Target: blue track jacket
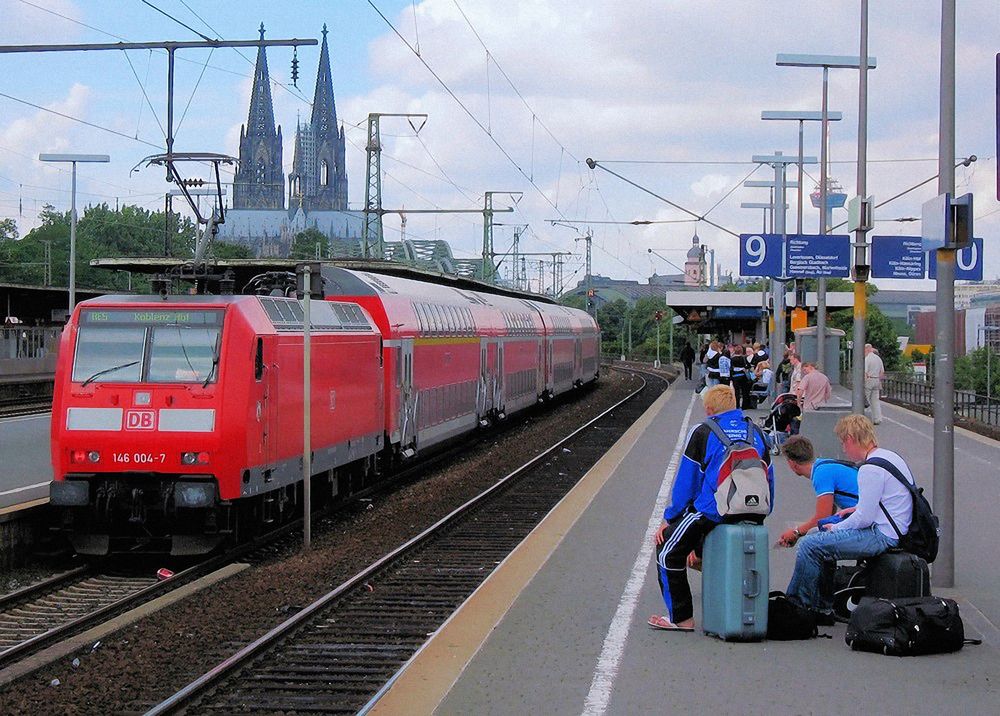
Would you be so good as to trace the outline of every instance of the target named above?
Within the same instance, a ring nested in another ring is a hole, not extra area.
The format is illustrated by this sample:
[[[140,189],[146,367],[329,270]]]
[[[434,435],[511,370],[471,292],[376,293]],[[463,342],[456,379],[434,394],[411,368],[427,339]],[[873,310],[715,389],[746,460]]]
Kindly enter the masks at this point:
[[[718,474],[726,449],[706,424],[701,423],[691,431],[673,485],[670,504],[664,511],[664,519],[671,523],[690,507],[716,522],[722,521],[716,509],[715,491],[718,481]],[[769,447],[761,431],[737,408],[707,418],[707,420],[716,420],[731,439],[746,439],[748,428],[751,432],[753,443],[767,466],[768,480],[770,488],[772,510],[774,505],[774,479],[770,456]]]

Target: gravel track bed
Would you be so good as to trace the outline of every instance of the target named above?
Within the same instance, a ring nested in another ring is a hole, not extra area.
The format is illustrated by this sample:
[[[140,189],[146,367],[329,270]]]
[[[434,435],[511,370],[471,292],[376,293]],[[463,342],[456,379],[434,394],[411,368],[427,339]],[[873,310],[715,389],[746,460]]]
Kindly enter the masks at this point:
[[[313,550],[260,564],[108,637],[96,651],[73,655],[7,687],[0,697],[0,713],[63,714],[108,714],[141,713],[286,618],[293,610],[314,600],[498,480],[548,446],[638,387],[639,380],[610,371],[597,387],[551,413],[538,414],[500,436],[483,443],[467,457],[435,471],[428,477],[374,497],[370,503],[343,511],[314,531]],[[77,669],[70,665],[74,655],[81,659]]]

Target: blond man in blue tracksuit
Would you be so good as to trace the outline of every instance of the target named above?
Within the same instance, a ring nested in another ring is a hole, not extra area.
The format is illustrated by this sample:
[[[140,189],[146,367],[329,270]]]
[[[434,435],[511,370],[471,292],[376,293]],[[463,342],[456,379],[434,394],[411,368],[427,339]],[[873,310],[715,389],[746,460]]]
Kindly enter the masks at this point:
[[[717,385],[705,390],[702,394],[707,420],[694,428],[689,435],[673,484],[670,503],[665,510],[661,524],[655,534],[658,578],[666,610],[665,615],[652,615],[647,622],[651,627],[665,630],[690,631],[694,630],[693,603],[686,572],[688,557],[692,552],[700,552],[704,538],[722,519],[717,511],[715,492],[718,474],[726,453],[726,447],[706,423],[715,420],[730,439],[752,442],[766,465],[772,505],[773,501],[773,473],[767,441],[758,427],[737,408],[733,387],[725,385]]]

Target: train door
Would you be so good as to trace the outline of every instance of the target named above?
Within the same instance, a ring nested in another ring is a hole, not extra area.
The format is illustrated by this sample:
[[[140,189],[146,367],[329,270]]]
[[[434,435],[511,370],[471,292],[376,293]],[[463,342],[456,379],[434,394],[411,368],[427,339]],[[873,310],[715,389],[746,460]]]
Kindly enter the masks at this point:
[[[415,443],[417,435],[417,426],[416,422],[418,397],[414,384],[413,351],[414,342],[412,338],[403,338],[401,342],[398,358],[400,366],[399,405],[399,416],[400,444],[404,449]]]
[[[503,339],[498,339],[497,346],[497,358],[495,374],[496,386],[494,392],[495,397],[494,404],[498,414],[503,414],[505,409],[505,399],[504,395],[505,383],[504,354],[504,344]]]
[[[264,388],[264,407],[265,481],[270,477],[271,471],[275,466],[279,455],[279,443],[280,437],[278,430],[280,419],[279,388],[280,384],[279,373],[279,365],[277,361],[277,339],[273,339],[270,346],[264,346],[262,341],[259,345],[262,352],[262,356]],[[268,356],[268,348],[272,349]]]
[[[546,385],[547,391],[550,397],[555,394],[554,359],[554,337],[547,337],[546,368]]]
[[[477,407],[480,421],[484,421],[492,409],[493,405],[493,384],[489,370],[489,339],[485,337],[480,337],[480,375],[479,379]]]
[[[577,337],[574,341],[575,348],[574,355],[574,383],[582,383],[582,359],[583,341],[582,337]]]

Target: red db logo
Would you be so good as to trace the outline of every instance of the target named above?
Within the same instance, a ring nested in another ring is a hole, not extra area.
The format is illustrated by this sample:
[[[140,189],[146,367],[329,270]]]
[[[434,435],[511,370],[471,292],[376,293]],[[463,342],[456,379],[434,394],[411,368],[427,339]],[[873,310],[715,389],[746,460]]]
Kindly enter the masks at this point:
[[[125,414],[125,424],[126,430],[155,430],[155,411],[151,410],[128,410]]]

